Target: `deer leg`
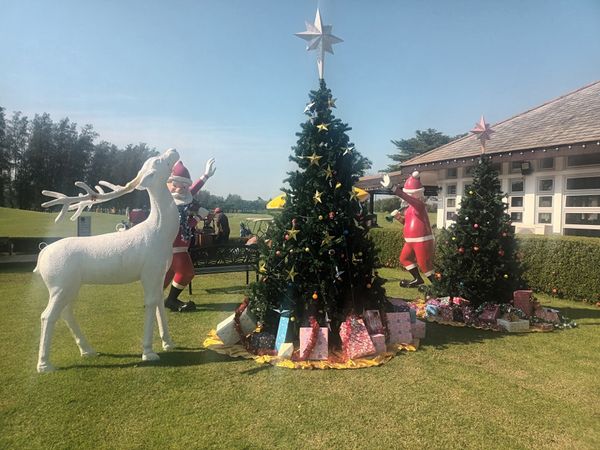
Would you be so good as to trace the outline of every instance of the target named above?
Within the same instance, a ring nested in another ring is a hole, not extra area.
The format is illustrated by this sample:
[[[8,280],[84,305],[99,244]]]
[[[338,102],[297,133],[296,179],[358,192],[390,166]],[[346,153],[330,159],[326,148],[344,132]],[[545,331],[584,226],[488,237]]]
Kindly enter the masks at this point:
[[[143,340],[143,346],[142,361],[156,361],[160,359],[158,354],[154,352],[152,347],[153,333],[153,328],[155,315],[159,314],[157,311],[158,305],[162,300],[162,293],[161,284],[163,280],[161,277],[156,277],[155,274],[150,274],[153,276],[146,276],[142,275],[142,283],[144,291],[144,298],[145,314]]]
[[[162,347],[164,351],[169,351],[174,349],[175,345],[170,335],[164,303],[160,300],[157,305],[156,316],[159,330],[159,334],[161,338],[162,343]]]
[[[90,357],[97,356],[97,352],[92,348],[81,331],[79,326],[75,319],[73,311],[73,304],[71,301],[64,309],[62,313],[62,317],[74,338],[77,345],[80,351],[81,356],[86,357]]]
[[[70,302],[72,302],[80,286],[76,286],[69,289],[58,287],[49,288],[50,295],[48,305],[41,315],[41,330],[37,369],[39,373],[54,371],[54,368],[49,361],[51,342],[55,324],[60,315],[62,309]]]

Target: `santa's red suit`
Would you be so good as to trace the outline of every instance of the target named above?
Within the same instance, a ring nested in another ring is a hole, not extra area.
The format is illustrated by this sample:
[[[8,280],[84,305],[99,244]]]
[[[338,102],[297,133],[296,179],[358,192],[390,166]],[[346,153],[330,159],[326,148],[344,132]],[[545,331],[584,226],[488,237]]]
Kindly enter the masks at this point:
[[[404,213],[404,237],[405,243],[399,257],[400,264],[412,274],[414,279],[408,283],[400,283],[407,287],[421,285],[423,281],[419,273],[419,268],[427,278],[434,274],[433,259],[435,247],[434,238],[430,224],[424,199],[424,190],[419,177],[419,173],[415,171],[406,181],[403,188],[397,187],[393,193],[407,202],[409,206]],[[395,218],[400,219],[398,212]]]
[[[205,174],[193,184],[189,172],[182,162],[178,161],[172,169],[172,174],[168,181],[168,186],[178,208],[180,216],[180,228],[173,244],[173,257],[171,265],[164,278],[164,289],[171,283],[171,290],[165,302],[165,306],[174,311],[187,311],[195,309],[195,305],[192,301],[185,303],[180,301],[177,296],[192,280],[194,276],[193,265],[188,250],[193,235],[193,231],[198,221],[189,211],[194,195],[200,190],[207,180],[214,172],[214,158],[207,162]]]

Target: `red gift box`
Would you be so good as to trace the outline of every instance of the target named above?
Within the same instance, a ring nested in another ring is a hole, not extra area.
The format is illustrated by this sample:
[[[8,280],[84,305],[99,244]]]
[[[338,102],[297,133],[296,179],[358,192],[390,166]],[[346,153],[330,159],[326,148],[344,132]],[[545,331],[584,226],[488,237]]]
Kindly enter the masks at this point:
[[[365,356],[376,354],[376,349],[369,335],[366,325],[362,319],[355,317],[348,317],[345,322],[341,324],[339,333],[342,341],[343,350],[347,358],[352,359],[359,358]]]
[[[499,305],[492,305],[487,307],[486,307],[480,315],[479,318],[481,321],[488,322],[496,322],[497,318],[499,317],[500,311]]]
[[[515,307],[523,311],[526,316],[531,316],[534,310],[535,304],[533,297],[533,292],[530,290],[518,290],[513,292],[513,303]]]

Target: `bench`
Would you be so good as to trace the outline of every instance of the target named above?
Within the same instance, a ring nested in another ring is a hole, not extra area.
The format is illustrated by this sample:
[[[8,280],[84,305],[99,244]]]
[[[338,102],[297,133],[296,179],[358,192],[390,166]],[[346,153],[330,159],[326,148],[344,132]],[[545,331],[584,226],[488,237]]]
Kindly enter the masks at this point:
[[[258,274],[257,270],[259,255],[258,248],[254,245],[246,245],[242,242],[236,241],[225,244],[214,244],[197,247],[191,247],[189,251],[194,268],[194,275],[221,273],[246,272],[246,284],[249,284],[249,271],[256,271],[256,278],[258,281]],[[190,281],[189,288],[189,293],[192,294],[192,284]]]
[[[0,237],[0,264],[9,264],[36,263],[41,247],[61,239],[61,237]]]

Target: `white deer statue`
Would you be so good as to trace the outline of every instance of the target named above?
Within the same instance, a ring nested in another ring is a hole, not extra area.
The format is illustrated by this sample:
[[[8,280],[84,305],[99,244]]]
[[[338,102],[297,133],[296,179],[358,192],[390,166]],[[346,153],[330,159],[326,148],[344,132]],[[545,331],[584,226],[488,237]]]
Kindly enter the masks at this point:
[[[178,210],[166,185],[173,166],[180,159],[177,150],[169,149],[161,156],[147,159],[135,178],[123,187],[102,181],[98,183],[113,190],[107,193],[98,185],[95,191],[83,182],[74,183],[87,192],[76,197],[69,197],[57,192],[43,191],[44,195],[56,197],[41,206],[63,205],[56,222],[69,211],[77,209],[71,220],[75,220],[85,208],[127,194],[135,189],[148,191],[151,207],[149,217],[138,225],[125,231],[95,236],[66,238],[49,245],[41,251],[34,271],[40,274],[49,292],[49,302],[41,317],[41,332],[37,372],[46,372],[54,370],[49,360],[50,348],[54,325],[61,314],[74,337],[82,356],[96,356],[95,352],[84,337],[74,317],[73,305],[82,284],[121,284],[141,280],[144,293],[145,314],[142,361],[154,361],[159,359],[152,346],[154,316],[156,315],[163,349],[170,350],[174,346],[169,333],[163,301],[163,280],[172,260],[172,244],[177,234],[179,226]]]

